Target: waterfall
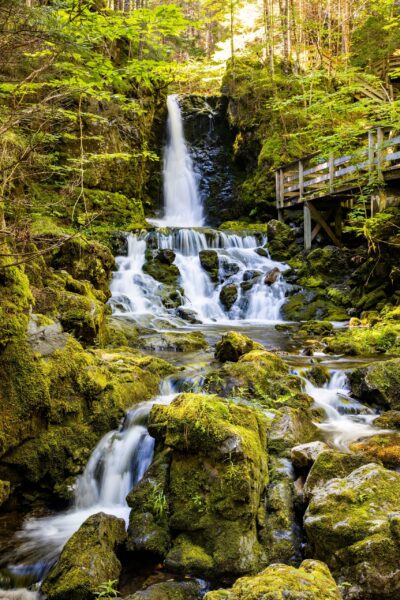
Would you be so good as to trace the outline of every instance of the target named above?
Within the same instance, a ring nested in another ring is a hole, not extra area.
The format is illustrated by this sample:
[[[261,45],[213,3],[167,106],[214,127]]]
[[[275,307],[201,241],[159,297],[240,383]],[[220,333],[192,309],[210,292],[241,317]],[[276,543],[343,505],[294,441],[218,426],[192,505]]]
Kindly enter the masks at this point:
[[[259,251],[266,241],[265,237],[260,235],[240,235],[210,230],[202,231],[190,229],[175,229],[168,233],[158,231],[136,235],[130,234],[128,238],[128,256],[117,258],[118,269],[114,275],[111,285],[112,297],[110,301],[115,316],[121,316],[138,320],[145,316],[151,316],[166,319],[173,325],[182,327],[182,321],[176,318],[176,310],[164,308],[162,301],[164,286],[143,272],[147,245],[160,250],[171,249],[175,254],[175,263],[180,273],[180,286],[183,290],[183,308],[194,311],[199,322],[206,323],[240,321],[273,322],[279,321],[281,308],[285,301],[290,288],[280,273],[275,282],[268,286],[264,281],[266,274],[277,268],[281,273],[287,269],[286,265],[273,260],[269,256],[265,248]],[[199,254],[203,250],[213,250],[217,253],[219,268],[218,281],[213,282],[207,272],[202,267]],[[220,296],[222,288],[227,285],[234,285],[237,291],[237,298],[231,307],[227,308],[221,303]]]
[[[380,434],[385,434],[389,431],[380,429],[373,426],[373,422],[378,415],[351,397],[347,384],[347,379],[345,371],[332,371],[331,380],[322,387],[316,387],[310,381],[306,380],[305,390],[314,400],[316,405],[324,410],[327,418],[321,423],[316,423],[317,427],[322,430],[338,449],[348,453],[350,444],[360,439]]]
[[[167,379],[162,385],[161,395],[150,401],[141,403],[128,412],[120,428],[105,435],[94,450],[83,473],[77,481],[73,506],[70,510],[47,517],[30,519],[25,524],[23,529],[16,534],[20,542],[17,559],[33,564],[32,569],[40,578],[48,565],[57,557],[65,543],[90,515],[100,512],[104,512],[122,518],[128,523],[130,509],[126,502],[126,496],[136,483],[140,481],[152,461],[154,448],[154,439],[148,434],[146,423],[153,404],[169,404],[177,395],[174,385]],[[22,566],[16,566],[15,573],[20,570]]]
[[[194,171],[192,161],[185,142],[182,118],[177,96],[172,94],[167,98],[168,120],[168,140],[165,152],[163,176],[164,182],[164,191],[165,213],[164,218],[157,223],[161,226],[182,227],[201,227],[204,223],[202,204]]]

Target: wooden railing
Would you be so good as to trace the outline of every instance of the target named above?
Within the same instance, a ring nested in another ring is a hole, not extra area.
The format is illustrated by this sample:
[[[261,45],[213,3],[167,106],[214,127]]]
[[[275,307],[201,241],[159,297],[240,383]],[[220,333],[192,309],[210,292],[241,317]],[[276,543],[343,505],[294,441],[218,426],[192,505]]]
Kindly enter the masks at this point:
[[[327,159],[318,153],[286,165],[276,171],[276,197],[278,209],[293,206],[302,202],[349,192],[370,182],[388,179],[400,179],[400,135],[395,134],[390,130],[380,128],[370,131],[360,139],[360,148],[352,154],[338,157],[332,155]]]

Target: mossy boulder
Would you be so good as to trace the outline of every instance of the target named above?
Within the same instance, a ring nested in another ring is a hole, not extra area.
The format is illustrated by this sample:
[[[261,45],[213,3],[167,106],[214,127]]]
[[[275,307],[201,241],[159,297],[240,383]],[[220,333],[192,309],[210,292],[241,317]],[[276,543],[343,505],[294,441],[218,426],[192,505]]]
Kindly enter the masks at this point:
[[[295,468],[299,470],[308,469],[314,464],[318,457],[322,452],[330,450],[327,444],[321,441],[316,441],[305,444],[297,445],[291,449],[291,459],[293,464]]]
[[[337,477],[341,478],[345,477],[360,467],[370,462],[370,460],[364,456],[350,453],[345,453],[330,449],[326,449],[319,453],[316,458],[307,477],[304,487],[304,495],[306,499],[310,499],[317,490],[327,482]]]
[[[271,257],[275,260],[283,262],[291,258],[298,253],[299,249],[295,241],[295,235],[293,230],[289,225],[274,219],[268,222],[267,227],[267,235],[268,241],[267,246]]]
[[[50,266],[58,270],[62,269],[66,271],[76,280],[89,281],[96,289],[100,290],[104,293],[106,298],[110,297],[109,284],[112,270],[115,265],[115,260],[110,250],[105,246],[95,241],[79,237],[74,237],[66,241],[59,246],[49,258]]]
[[[213,250],[201,250],[199,253],[199,257],[202,268],[207,272],[213,282],[217,282],[219,274],[219,260],[217,252]]]
[[[333,324],[329,321],[312,321],[305,323],[300,326],[299,331],[307,335],[325,336],[330,334],[333,330]]]
[[[382,406],[387,409],[400,410],[400,358],[387,361],[377,362],[365,368],[356,369],[349,374],[349,380],[351,388],[353,394],[363,402],[376,405]]]
[[[315,292],[306,291],[297,292],[290,296],[286,302],[282,307],[282,313],[285,319],[291,321],[310,321],[321,320],[325,322],[326,320],[337,321],[344,321],[348,319],[348,314],[344,309],[327,299],[324,291],[321,295]]]
[[[220,292],[219,299],[222,304],[226,310],[230,310],[235,303],[238,297],[238,287],[234,284],[230,283],[223,286]]]
[[[186,332],[161,332],[157,334],[143,336],[139,341],[138,345],[145,350],[151,351],[156,350],[160,351],[165,350],[170,350],[178,352],[193,352],[208,349],[208,344],[204,336],[200,331]]]
[[[241,356],[253,350],[259,350],[263,351],[265,349],[262,345],[239,333],[232,331],[223,335],[220,341],[216,344],[215,357],[221,362],[225,362],[229,361],[233,362],[237,362]]]
[[[172,449],[168,483],[166,487],[169,512],[169,529],[177,535],[166,558],[167,567],[176,571],[204,576],[230,576],[256,569],[261,560],[262,548],[257,538],[257,516],[268,479],[266,436],[268,421],[261,413],[247,407],[228,402],[216,396],[182,394],[168,406],[155,405],[150,413],[149,433],[156,438],[159,446]]]
[[[0,259],[0,350],[10,341],[16,338],[21,339],[25,336],[28,323],[28,314],[33,301],[33,297],[29,285],[29,280],[22,268],[18,267],[13,267],[1,268],[3,265],[2,259]],[[4,252],[8,251],[5,245]]]
[[[277,408],[291,404],[295,406],[308,407],[312,404],[312,399],[302,392],[302,381],[296,376],[291,374],[289,367],[282,358],[275,354],[262,349],[255,349],[241,356],[236,363],[227,362],[218,370],[208,374],[205,379],[205,388],[212,393],[216,393],[225,397],[239,397],[261,405],[268,408]]]
[[[101,513],[90,516],[65,545],[58,561],[45,578],[41,590],[49,600],[93,600],[100,585],[108,581],[118,579],[121,571],[121,564],[116,555],[116,551],[124,543],[126,535],[124,521],[113,516]]]
[[[169,509],[167,499],[168,472],[170,467],[170,451],[166,450],[158,454],[142,479],[127,496],[127,501],[131,509],[126,547],[129,551],[146,552],[161,557],[165,557],[171,544],[171,537],[168,525],[168,515]]]
[[[232,588],[228,590],[220,590],[209,592],[205,595],[204,600],[341,600],[341,594],[327,566],[322,562],[315,560],[304,560],[298,569],[284,564],[273,564],[257,575],[242,578],[236,581]]]
[[[321,433],[313,422],[313,417],[309,409],[307,398],[309,397],[305,396],[306,403],[303,400],[303,406],[298,402],[299,406],[282,406],[276,413],[270,427],[268,439],[268,448],[270,453],[278,456],[290,458],[291,454],[291,448],[297,445],[312,442],[321,438]]]
[[[397,323],[392,323],[380,321],[374,325],[364,324],[358,326],[354,326],[344,330],[336,330],[333,335],[324,339],[326,346],[326,350],[331,353],[353,355],[380,355],[385,354],[398,355],[400,352],[400,325]]]
[[[86,205],[86,209],[95,219],[96,225],[105,223],[110,227],[121,227],[125,230],[129,230],[146,226],[142,201],[134,198],[129,198],[125,195],[117,192],[106,191],[99,189],[84,189]]]
[[[399,503],[400,489],[400,475],[375,464],[369,464],[356,469],[346,477],[333,479],[316,489],[304,517],[304,523],[313,556],[328,563],[334,574],[348,582],[348,597],[360,599],[369,598],[385,600],[400,594],[400,580],[398,574],[398,557],[400,549],[399,525],[400,521]]]
[[[167,251],[155,251],[157,252],[148,252],[147,259],[143,267],[144,272],[163,284],[177,288],[179,287],[179,281],[180,273],[178,267],[171,261],[173,251],[168,251],[170,254],[166,254]]]
[[[201,600],[202,596],[201,587],[199,582],[195,580],[189,580],[187,581],[167,581],[151,585],[144,590],[136,592],[133,596],[129,596],[126,600]]]
[[[318,364],[305,371],[305,377],[312,383],[318,387],[322,387],[330,381],[331,374],[329,368]]]
[[[398,411],[387,411],[382,413],[379,417],[374,420],[374,426],[385,429],[396,429],[400,430],[400,410]]]
[[[388,468],[400,469],[400,432],[395,433],[379,434],[358,442],[351,444],[350,449],[357,454],[362,454],[366,460],[373,462],[381,462]]]
[[[86,296],[65,291],[60,294],[59,301],[59,319],[63,328],[66,332],[74,334],[75,337],[84,343],[89,344],[93,344],[97,338],[101,344],[104,340],[105,330],[105,317],[107,313],[107,307],[101,302],[92,296]]]

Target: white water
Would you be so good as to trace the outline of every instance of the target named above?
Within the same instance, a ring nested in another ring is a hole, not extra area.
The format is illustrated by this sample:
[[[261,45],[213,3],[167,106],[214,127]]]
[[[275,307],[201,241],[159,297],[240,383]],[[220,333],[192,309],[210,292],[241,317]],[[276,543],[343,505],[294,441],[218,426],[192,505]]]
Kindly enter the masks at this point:
[[[126,496],[137,482],[143,477],[153,458],[154,440],[147,432],[146,422],[153,404],[169,404],[177,394],[167,380],[163,385],[162,394],[151,401],[143,402],[128,412],[122,425],[119,429],[106,434],[94,450],[82,475],[77,480],[74,505],[70,510],[52,516],[36,519],[31,519],[26,522],[22,531],[16,535],[19,540],[18,555],[25,562],[30,561],[48,564],[58,555],[65,543],[89,516],[101,512],[117,516],[128,522],[130,510],[126,502]],[[43,567],[39,565],[38,570]]]
[[[175,317],[175,311],[164,307],[161,301],[163,286],[143,271],[147,243],[160,249],[171,249],[176,253],[175,263],[180,273],[180,286],[184,289],[183,307],[195,311],[198,321],[205,323],[240,321],[250,321],[275,322],[280,320],[280,309],[285,301],[289,286],[281,275],[273,285],[264,284],[265,275],[274,268],[284,271],[287,266],[257,253],[257,248],[264,245],[266,240],[259,236],[251,235],[243,236],[210,230],[206,232],[190,229],[177,229],[168,234],[159,232],[145,233],[138,237],[130,233],[128,239],[128,256],[117,258],[118,271],[114,275],[111,285],[112,298],[110,302],[115,316],[122,316],[136,320],[144,316],[167,319],[171,324],[179,325]],[[208,249],[217,251],[219,261],[219,282],[215,285],[200,264],[199,251]],[[219,300],[221,288],[228,284],[235,284],[239,290],[238,299],[230,310],[226,310]],[[241,284],[251,271],[260,272],[259,279],[249,291],[242,289]]]
[[[204,224],[203,209],[192,161],[185,142],[182,118],[177,95],[170,95],[167,100],[168,118],[168,142],[165,150],[164,167],[163,171],[165,212],[164,218],[156,222],[159,226],[182,227],[200,227]]]
[[[324,409],[327,419],[321,423],[315,423],[325,434],[327,438],[341,451],[348,452],[350,444],[360,439],[388,432],[373,426],[373,421],[377,418],[377,414],[349,396],[345,371],[333,371],[330,381],[323,388],[317,387],[307,380],[305,390],[314,400],[316,405]]]

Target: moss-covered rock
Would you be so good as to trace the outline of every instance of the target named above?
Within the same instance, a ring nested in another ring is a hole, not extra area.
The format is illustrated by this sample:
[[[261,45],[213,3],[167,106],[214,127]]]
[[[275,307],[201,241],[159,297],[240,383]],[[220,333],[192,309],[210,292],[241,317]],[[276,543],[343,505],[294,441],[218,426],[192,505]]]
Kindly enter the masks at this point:
[[[365,368],[356,369],[349,374],[349,380],[353,394],[362,401],[371,404],[375,404],[389,409],[396,410],[400,410],[400,358],[387,361],[377,362]]]
[[[385,429],[396,429],[400,430],[400,411],[387,411],[383,413],[378,417],[374,421],[374,426]]]
[[[85,280],[90,282],[96,289],[100,290],[104,293],[106,298],[110,297],[109,286],[111,272],[115,265],[115,261],[111,252],[106,246],[94,241],[79,237],[74,237],[66,241],[57,248],[49,259],[50,265],[56,269],[62,269],[66,271],[76,280]]]
[[[214,396],[182,394],[168,406],[155,405],[150,414],[149,431],[163,447],[172,448],[171,462],[168,485],[169,529],[179,536],[175,539],[166,559],[167,566],[177,571],[205,576],[228,576],[253,570],[260,564],[262,549],[257,537],[256,521],[268,476],[266,446],[266,433],[268,421],[263,415],[249,408],[235,404]]]
[[[166,450],[158,455],[142,479],[127,496],[127,501],[131,509],[128,531],[127,550],[147,552],[165,558],[171,543],[171,537],[168,526],[168,514],[169,510],[167,496],[168,473],[170,466],[170,452]]]
[[[165,251],[158,251],[149,255],[143,267],[143,271],[161,283],[178,288],[180,273],[178,267],[167,259],[166,256]]]
[[[104,343],[105,329],[105,316],[107,312],[107,307],[92,296],[86,296],[65,291],[60,294],[59,301],[59,319],[65,331],[72,334],[83,343],[92,344],[98,339],[100,344]]]
[[[295,446],[291,450],[291,459],[294,466],[297,469],[303,470],[304,469],[309,469],[314,464],[321,452],[328,451],[330,450],[328,446],[324,442],[320,441],[315,441],[307,444],[303,444]]]
[[[194,580],[190,581],[168,581],[154,584],[145,589],[146,590],[136,592],[133,596],[129,596],[126,600],[200,600],[202,597],[201,587],[199,582]]]
[[[234,284],[230,283],[223,286],[220,292],[219,298],[221,303],[222,303],[226,310],[230,310],[235,303],[238,297],[238,287]]]
[[[345,477],[360,467],[370,462],[369,459],[361,455],[340,452],[328,449],[319,453],[316,458],[307,477],[304,488],[304,495],[306,499],[310,499],[317,490],[330,480],[338,477],[341,478]]]
[[[96,219],[95,224],[106,223],[108,227],[122,227],[125,231],[140,228],[146,226],[142,201],[134,198],[129,198],[125,195],[117,192],[106,191],[99,189],[85,189],[84,192],[87,212]]]
[[[265,349],[262,345],[239,333],[232,331],[224,334],[221,339],[216,345],[215,356],[220,362],[225,362],[229,361],[233,362],[237,362],[242,355],[254,350],[259,350],[263,351]]]
[[[170,350],[180,352],[193,352],[208,349],[208,344],[204,336],[200,331],[186,332],[161,332],[157,334],[147,335],[141,338],[138,343],[143,350]]]
[[[327,566],[322,562],[315,560],[304,560],[298,569],[282,564],[273,564],[257,575],[249,577],[244,577],[235,582],[232,588],[228,590],[219,590],[207,593],[203,600],[337,600],[341,600],[341,594]]]
[[[301,392],[302,384],[300,378],[291,374],[289,367],[282,358],[275,354],[262,349],[256,349],[241,356],[237,362],[224,364],[219,370],[210,372],[205,379],[205,388],[211,392],[227,397],[239,397],[269,408],[278,408],[289,404],[294,406],[309,407],[312,403],[311,398]]]
[[[335,303],[330,301],[326,297],[325,291],[320,295],[314,292],[305,291],[301,291],[290,296],[287,301],[282,307],[282,313],[285,319],[291,321],[310,321],[319,320],[344,321],[348,319],[348,315],[346,311]]]
[[[298,253],[299,249],[295,241],[295,236],[294,232],[290,226],[277,220],[273,219],[268,222],[267,227],[267,232],[268,242],[267,246],[271,256],[275,260],[283,262],[291,258]]]
[[[396,323],[381,321],[373,325],[360,323],[360,326],[354,326],[344,330],[339,330],[335,331],[333,336],[324,339],[327,351],[336,354],[359,355],[369,356],[379,354],[399,355],[400,351],[400,325]]]
[[[0,349],[5,346],[8,342],[16,338],[20,339],[25,336],[28,323],[28,313],[32,303],[33,297],[29,285],[29,280],[21,267],[14,267],[0,268]],[[0,259],[0,267],[4,266]],[[4,253],[8,250],[4,247]]]
[[[400,548],[399,519],[400,474],[393,472],[374,464],[368,464],[357,469],[344,478],[334,478],[316,490],[305,514],[304,524],[314,557],[327,561],[335,574],[348,582],[348,596],[356,599],[373,598],[388,599],[400,594],[400,580],[398,574],[398,556]]]
[[[351,444],[350,449],[357,454],[361,454],[368,460],[372,462],[381,462],[387,467],[396,469],[400,469],[400,432],[372,436],[364,440]]]
[[[201,250],[199,253],[199,257],[202,268],[207,272],[213,282],[217,282],[219,274],[219,260],[217,252],[214,250]]]
[[[321,438],[321,433],[314,424],[312,415],[309,410],[307,404],[303,402],[304,406],[283,406],[278,410],[271,424],[268,439],[268,446],[269,452],[279,456],[290,458],[291,447],[298,445],[312,442]]]
[[[302,324],[299,330],[300,332],[304,332],[307,335],[325,336],[330,334],[333,330],[333,324],[329,321],[309,321],[306,323]]]
[[[329,368],[318,364],[305,371],[305,375],[307,379],[317,387],[322,387],[330,381],[331,374]]]
[[[57,563],[49,572],[42,585],[42,591],[49,600],[93,600],[100,585],[108,581],[118,579],[121,569],[121,565],[116,555],[116,551],[123,543],[126,537],[124,520],[103,513],[99,513],[90,517],[70,539],[66,544]]]

